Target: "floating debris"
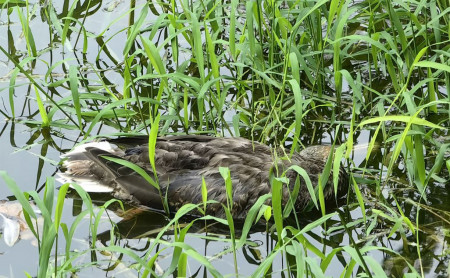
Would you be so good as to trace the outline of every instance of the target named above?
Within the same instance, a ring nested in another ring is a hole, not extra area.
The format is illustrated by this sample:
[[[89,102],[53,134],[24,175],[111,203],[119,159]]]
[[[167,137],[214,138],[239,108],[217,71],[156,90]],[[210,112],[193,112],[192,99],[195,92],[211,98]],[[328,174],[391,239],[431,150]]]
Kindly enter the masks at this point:
[[[0,230],[3,235],[3,239],[8,246],[12,246],[16,244],[20,238],[32,238],[34,237],[28,227],[25,220],[23,213],[23,209],[21,205],[18,201],[14,201],[0,200]],[[33,208],[35,212],[40,213],[39,209],[32,204]]]

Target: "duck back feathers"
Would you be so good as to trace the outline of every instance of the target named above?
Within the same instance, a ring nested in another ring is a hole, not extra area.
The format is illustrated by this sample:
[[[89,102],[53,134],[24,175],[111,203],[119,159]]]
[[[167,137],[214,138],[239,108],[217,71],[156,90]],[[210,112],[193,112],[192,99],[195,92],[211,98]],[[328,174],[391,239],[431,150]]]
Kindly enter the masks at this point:
[[[206,213],[219,217],[225,216],[221,203],[226,204],[226,190],[224,181],[219,171],[219,167],[229,167],[233,188],[233,218],[244,218],[251,207],[259,197],[271,191],[269,175],[276,168],[280,174],[293,165],[298,165],[307,172],[313,185],[318,184],[318,175],[322,173],[331,150],[330,146],[313,146],[293,155],[290,159],[274,159],[282,154],[274,155],[273,150],[268,146],[242,138],[219,138],[204,136],[179,136],[161,137],[157,139],[155,150],[155,163],[156,173],[154,173],[149,161],[148,146],[148,137],[126,137],[82,145],[63,156],[67,158],[63,165],[66,170],[60,174],[62,181],[78,183],[88,191],[110,191],[116,198],[158,209],[163,209],[163,198],[158,190],[132,169],[104,158],[106,156],[124,159],[141,167],[153,178],[158,180],[162,195],[166,196],[170,210],[176,211],[186,203],[202,204],[201,184],[204,177],[208,191],[208,200],[214,200],[218,203],[208,205]],[[312,199],[302,178],[300,178],[301,186],[295,205],[296,211],[302,211]],[[286,204],[297,178],[297,172],[290,170],[285,173],[289,181],[289,188],[284,186],[282,203]],[[341,167],[339,177],[338,198],[347,192],[348,181],[346,171]],[[325,199],[332,199],[336,196],[329,180],[324,193]]]

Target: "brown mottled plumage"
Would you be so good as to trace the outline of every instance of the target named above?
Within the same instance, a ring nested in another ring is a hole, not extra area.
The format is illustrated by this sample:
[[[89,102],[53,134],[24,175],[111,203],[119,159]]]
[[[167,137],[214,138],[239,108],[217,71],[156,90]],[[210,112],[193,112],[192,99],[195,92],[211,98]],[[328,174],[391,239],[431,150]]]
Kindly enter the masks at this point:
[[[226,191],[223,179],[219,171],[219,167],[229,167],[233,188],[233,218],[243,218],[260,196],[270,192],[269,174],[274,165],[273,161],[278,160],[276,169],[281,173],[292,165],[298,165],[307,172],[314,187],[318,182],[318,176],[322,172],[331,149],[329,146],[315,146],[309,147],[288,159],[278,154],[275,160],[271,147],[242,138],[219,138],[204,136],[174,136],[157,138],[156,146],[155,162],[158,180],[163,194],[167,194],[168,203],[171,210],[176,210],[186,203],[202,204],[201,185],[203,176],[208,189],[208,200],[214,200],[226,205]],[[68,158],[64,165],[68,169],[61,175],[64,181],[76,182],[82,185],[87,182],[101,184],[112,188],[117,198],[159,209],[163,208],[159,192],[138,174],[129,168],[107,160],[101,156],[118,157],[132,162],[143,168],[154,178],[148,155],[147,137],[131,137],[109,140],[109,142],[125,148],[110,147],[101,149],[94,144],[90,147],[81,146],[81,150],[75,150],[65,155]],[[295,205],[296,211],[302,211],[312,199],[302,178],[300,178],[301,186]],[[290,169],[285,175],[290,180],[289,187],[284,186],[282,204],[286,204],[298,174]],[[339,176],[338,197],[342,196],[347,192],[348,178],[345,170],[341,167]],[[223,217],[225,212],[220,204],[209,204],[207,210],[208,214]],[[330,177],[324,193],[325,200],[333,200],[335,195]]]

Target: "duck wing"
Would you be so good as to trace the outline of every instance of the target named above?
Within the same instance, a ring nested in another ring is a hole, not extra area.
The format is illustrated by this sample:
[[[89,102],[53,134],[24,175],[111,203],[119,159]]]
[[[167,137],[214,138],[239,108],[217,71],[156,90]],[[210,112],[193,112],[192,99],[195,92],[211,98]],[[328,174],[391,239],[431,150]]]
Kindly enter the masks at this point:
[[[156,177],[149,161],[148,144],[139,144],[146,141],[148,137],[135,137],[130,140],[120,139],[115,139],[108,142],[123,146],[128,145],[124,150],[112,147],[102,148],[92,146],[64,155],[69,158],[64,164],[67,169],[65,173],[60,174],[67,181],[76,182],[82,185],[87,179],[92,183],[98,183],[111,188],[116,198],[124,200],[129,200],[155,208],[162,209],[161,195],[168,200],[170,207],[176,210],[186,203],[202,203],[201,189],[203,178],[206,183],[208,191],[208,199],[218,201],[216,205],[208,206],[209,214],[218,214],[214,211],[222,210],[220,204],[226,204],[226,191],[223,179],[218,167],[226,167],[230,169],[233,188],[233,202],[237,211],[242,212],[244,208],[253,203],[261,195],[270,191],[268,183],[268,175],[272,162],[271,152],[269,147],[241,138],[218,138],[203,136],[176,136],[158,138],[155,149],[155,159]],[[105,156],[127,160],[141,167],[153,178],[158,180],[161,189],[161,193],[136,172],[129,168],[105,158]]]

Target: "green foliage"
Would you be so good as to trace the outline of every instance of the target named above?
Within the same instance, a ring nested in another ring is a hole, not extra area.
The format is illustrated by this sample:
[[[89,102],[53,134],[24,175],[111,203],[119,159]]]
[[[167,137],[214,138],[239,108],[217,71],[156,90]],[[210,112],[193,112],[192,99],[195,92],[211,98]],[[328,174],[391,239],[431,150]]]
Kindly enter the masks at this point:
[[[450,124],[449,1],[434,0],[428,1],[326,1],[133,1],[120,4],[126,8],[103,7],[96,1],[75,1],[60,6],[17,1],[0,1],[0,13],[7,23],[16,22],[21,29],[19,40],[8,29],[8,45],[0,44],[0,49],[11,67],[6,87],[0,89],[8,92],[9,106],[0,110],[3,115],[15,123],[27,125],[52,146],[54,134],[78,129],[84,141],[105,127],[120,134],[149,133],[149,145],[154,146],[157,135],[178,134],[206,134],[220,136],[241,136],[287,149],[287,157],[307,145],[327,142],[336,145],[334,157],[330,156],[318,187],[312,184],[305,171],[296,165],[290,168],[301,177],[290,192],[292,199],[283,208],[281,194],[288,183],[284,173],[271,179],[272,193],[261,197],[249,212],[240,232],[230,212],[233,206],[232,185],[229,170],[219,169],[227,188],[226,220],[207,216],[184,223],[182,219],[187,215],[206,211],[206,205],[216,203],[208,199],[207,184],[203,179],[202,190],[203,203],[186,205],[157,233],[143,256],[130,249],[114,245],[101,247],[96,239],[100,217],[114,201],[108,202],[95,213],[90,197],[75,185],[86,209],[71,223],[64,223],[62,216],[68,184],[61,187],[55,201],[55,188],[52,177],[48,179],[42,197],[36,192],[23,193],[5,172],[0,174],[23,207],[28,225],[40,243],[39,278],[47,275],[64,276],[100,262],[96,261],[79,266],[75,260],[85,253],[106,251],[131,257],[136,264],[131,267],[144,276],[157,276],[158,260],[170,253],[172,259],[162,275],[190,275],[190,264],[194,261],[204,266],[208,274],[217,277],[233,274],[238,276],[242,266],[236,255],[250,243],[247,239],[253,225],[265,218],[276,244],[257,264],[252,276],[272,275],[325,276],[333,271],[331,261],[341,262],[343,269],[339,276],[386,276],[382,265],[371,258],[371,252],[382,252],[404,267],[410,277],[423,276],[422,253],[427,249],[420,240],[420,233],[426,233],[427,223],[420,222],[425,213],[448,225],[449,208],[430,206],[429,192],[448,184],[450,167],[448,133]],[[230,238],[211,237],[215,241],[225,240],[230,246],[213,258],[203,255],[186,240],[193,225],[205,221],[220,222],[228,227]],[[329,176],[337,193],[338,171],[342,158],[349,164],[351,190],[345,210],[359,214],[346,217],[328,213],[323,194]],[[292,201],[300,189],[304,185],[312,198],[308,208],[320,209],[321,217],[313,223],[292,225],[286,218],[294,210]],[[315,247],[313,228],[321,226],[326,235],[339,231],[350,239],[325,251]],[[91,223],[92,245],[78,253],[72,249],[74,233],[85,216]],[[25,97],[36,101],[28,118],[18,111],[20,93],[26,86],[34,93]],[[220,273],[214,264],[216,258],[231,253],[235,269],[229,273]],[[135,170],[159,190],[158,180],[136,165],[112,158],[106,158]],[[377,241],[376,234],[385,239],[399,236],[408,254],[385,247],[382,239]],[[34,229],[37,216],[28,204],[31,198],[43,212],[44,224],[42,231]],[[37,17],[47,27],[51,41],[46,42],[33,24]],[[64,256],[59,256],[55,243],[62,233],[65,240]],[[362,161],[356,161],[358,144],[368,142]],[[281,275],[272,268],[280,256],[286,263]],[[150,162],[155,171],[154,149],[150,148]],[[175,234],[172,241],[162,239],[170,230]],[[101,23],[88,25],[93,17],[101,18]],[[409,242],[415,242],[416,250],[411,256]],[[48,59],[55,53],[64,53],[56,59]],[[410,261],[418,257],[419,267]],[[45,160],[44,149],[39,157]],[[107,13],[116,10],[113,17]]]

